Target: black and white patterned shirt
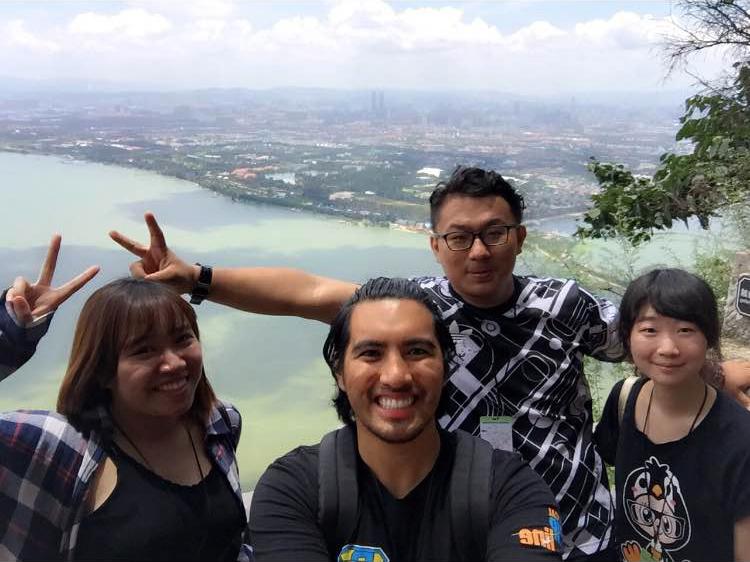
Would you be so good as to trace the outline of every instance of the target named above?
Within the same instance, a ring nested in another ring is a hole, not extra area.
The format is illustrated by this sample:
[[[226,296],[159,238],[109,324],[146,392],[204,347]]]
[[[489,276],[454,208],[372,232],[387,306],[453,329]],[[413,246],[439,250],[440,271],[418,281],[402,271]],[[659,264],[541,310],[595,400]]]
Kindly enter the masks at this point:
[[[583,355],[589,355],[608,362],[622,359],[622,349],[616,337],[616,306],[585,291],[575,281],[549,278],[514,277],[514,295],[507,304],[487,309],[476,308],[463,301],[453,290],[445,277],[421,277],[413,279],[430,293],[438,306],[456,344],[457,355],[444,391],[448,393],[447,412],[442,413],[439,423],[448,430],[462,429],[476,435],[485,435],[482,422],[507,417],[512,427],[512,446],[550,486],[560,507],[563,523],[565,557],[597,553],[610,542],[613,507],[603,463],[593,444],[591,395],[583,370]]]

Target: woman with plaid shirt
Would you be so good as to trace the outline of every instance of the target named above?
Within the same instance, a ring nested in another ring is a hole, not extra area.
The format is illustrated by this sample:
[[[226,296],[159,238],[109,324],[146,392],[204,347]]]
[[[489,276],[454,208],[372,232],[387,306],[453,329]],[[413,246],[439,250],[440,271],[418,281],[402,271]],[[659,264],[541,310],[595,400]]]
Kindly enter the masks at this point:
[[[105,285],[88,299],[79,317],[69,364],[58,395],[57,412],[23,411],[0,414],[0,560],[102,559],[152,560],[249,560],[253,554],[241,539],[246,524],[235,454],[242,422],[236,409],[217,400],[204,374],[196,313],[183,299],[164,286],[144,280],[122,279]],[[30,356],[48,321],[41,327],[22,328],[29,320],[14,322],[10,314],[19,317],[19,297],[35,297],[18,279],[0,308],[0,362],[6,375]]]

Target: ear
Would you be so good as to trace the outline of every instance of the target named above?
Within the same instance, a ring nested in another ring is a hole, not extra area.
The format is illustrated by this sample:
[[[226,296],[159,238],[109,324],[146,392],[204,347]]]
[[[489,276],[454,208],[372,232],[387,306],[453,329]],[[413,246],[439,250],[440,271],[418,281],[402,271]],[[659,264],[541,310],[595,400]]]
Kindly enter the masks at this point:
[[[337,374],[336,377],[336,382],[338,387],[341,391],[346,392],[346,388],[344,382],[343,377],[341,374]]]
[[[526,237],[527,233],[526,227],[524,225],[520,225],[516,230],[516,238],[517,240],[516,247],[517,245],[516,252],[517,255],[522,252],[522,247]]]
[[[434,256],[437,262],[440,263],[439,252],[439,239],[433,236],[430,236],[429,241],[430,239],[430,246]]]

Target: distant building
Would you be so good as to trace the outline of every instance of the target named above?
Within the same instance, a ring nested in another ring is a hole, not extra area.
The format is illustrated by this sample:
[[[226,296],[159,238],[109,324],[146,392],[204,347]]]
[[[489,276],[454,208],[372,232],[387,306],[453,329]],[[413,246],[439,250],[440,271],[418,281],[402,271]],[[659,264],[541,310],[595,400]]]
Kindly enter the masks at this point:
[[[341,200],[349,200],[353,199],[354,192],[349,191],[341,191],[335,192],[330,194],[328,198],[330,201]]]
[[[430,176],[435,178],[439,178],[443,169],[438,168],[425,167],[417,171],[418,176],[423,175]]]

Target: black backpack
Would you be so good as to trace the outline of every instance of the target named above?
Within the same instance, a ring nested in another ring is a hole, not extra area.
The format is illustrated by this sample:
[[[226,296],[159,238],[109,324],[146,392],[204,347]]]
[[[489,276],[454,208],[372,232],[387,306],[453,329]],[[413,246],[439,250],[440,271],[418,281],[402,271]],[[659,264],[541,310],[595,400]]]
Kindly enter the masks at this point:
[[[489,510],[492,470],[493,449],[489,443],[458,429],[455,433],[457,441],[456,453],[450,481],[450,515],[452,535],[456,545],[456,551],[462,554],[463,560],[475,562],[486,559],[486,547],[490,515]],[[320,444],[318,467],[318,522],[324,534],[329,553],[335,554],[351,540],[358,520],[359,502],[357,478],[357,455],[353,428],[345,427],[325,435]]]

